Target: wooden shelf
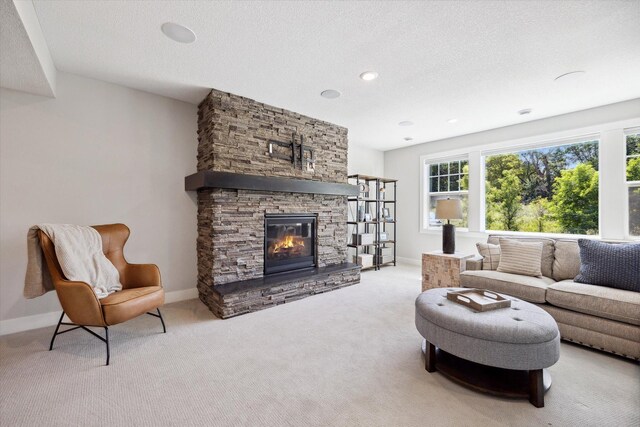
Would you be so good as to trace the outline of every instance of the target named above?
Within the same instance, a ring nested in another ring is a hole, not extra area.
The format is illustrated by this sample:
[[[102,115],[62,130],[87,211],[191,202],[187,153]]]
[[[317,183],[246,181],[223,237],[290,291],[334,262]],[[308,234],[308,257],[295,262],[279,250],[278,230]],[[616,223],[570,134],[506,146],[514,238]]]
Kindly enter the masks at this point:
[[[397,222],[395,221],[379,221],[373,220],[375,221],[347,221],[348,224],[382,224],[384,223],[389,224],[394,224]]]
[[[349,175],[348,178],[359,179],[366,181],[379,181],[383,183],[393,183],[398,181],[396,179],[392,179],[373,176],[369,175],[355,174],[353,175]]]
[[[389,240],[387,241],[383,241],[375,243],[369,244],[360,245],[350,244],[346,245],[349,247],[355,248],[371,246],[379,246],[387,244],[395,244],[395,241],[393,240]]]
[[[355,201],[372,203],[374,202],[387,203],[391,203],[393,204],[397,202],[394,200],[377,199],[363,198],[353,198],[351,197],[347,199],[350,201]]]

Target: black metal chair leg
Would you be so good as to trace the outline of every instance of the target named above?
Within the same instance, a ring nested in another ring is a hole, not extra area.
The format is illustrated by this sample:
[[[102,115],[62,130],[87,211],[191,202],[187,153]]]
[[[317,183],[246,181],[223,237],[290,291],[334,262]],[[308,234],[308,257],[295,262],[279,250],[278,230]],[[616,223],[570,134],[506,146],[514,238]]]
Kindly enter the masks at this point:
[[[163,319],[162,315],[158,307],[157,310],[157,315],[156,313],[148,312],[146,313],[149,315],[160,318],[162,325],[164,334],[165,332],[166,334],[166,328],[165,323]]]
[[[105,342],[107,355],[106,362],[107,367],[110,361],[110,348],[108,327],[104,326],[105,332],[104,338],[99,335],[95,332],[89,329],[85,326],[72,323],[66,323],[62,322],[66,312],[63,311],[51,340],[49,350],[51,351],[53,347],[54,342],[57,335],[72,331],[78,329],[82,329],[88,332],[104,342]],[[163,317],[158,307],[157,309],[157,313],[146,313],[160,318],[164,333],[166,333],[166,326]],[[61,325],[65,325],[74,326],[61,332],[59,330]]]
[[[105,337],[101,336],[87,327],[83,325],[79,325],[72,323],[62,322],[66,312],[63,311],[56,328],[50,343],[49,351],[53,350],[53,346],[56,336],[62,334],[78,329],[82,329],[104,342],[105,342],[107,354],[106,365],[109,365],[110,359],[110,353],[109,340],[108,327],[104,327],[105,331]],[[59,331],[61,325],[74,326],[70,328],[63,331]]]
[[[105,331],[105,338],[107,357],[106,362],[106,366],[110,365],[109,364],[110,359],[110,355],[109,338],[108,327],[104,327]]]
[[[53,347],[54,342],[57,335],[63,319],[65,314],[64,310],[62,313],[51,340],[50,345],[49,351],[51,351]]]
[[[166,327],[161,313],[158,307],[157,310],[159,319],[160,318],[162,325],[163,329],[163,333],[166,333]]]

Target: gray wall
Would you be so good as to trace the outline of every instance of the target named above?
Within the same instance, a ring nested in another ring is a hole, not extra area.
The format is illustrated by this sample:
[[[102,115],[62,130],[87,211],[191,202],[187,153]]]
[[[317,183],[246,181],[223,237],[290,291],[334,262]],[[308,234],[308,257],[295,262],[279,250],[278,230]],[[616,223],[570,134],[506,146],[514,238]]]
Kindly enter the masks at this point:
[[[355,145],[350,142],[348,153],[348,171],[349,175],[356,174],[372,175],[373,176],[385,177],[384,168],[384,152],[369,148]]]

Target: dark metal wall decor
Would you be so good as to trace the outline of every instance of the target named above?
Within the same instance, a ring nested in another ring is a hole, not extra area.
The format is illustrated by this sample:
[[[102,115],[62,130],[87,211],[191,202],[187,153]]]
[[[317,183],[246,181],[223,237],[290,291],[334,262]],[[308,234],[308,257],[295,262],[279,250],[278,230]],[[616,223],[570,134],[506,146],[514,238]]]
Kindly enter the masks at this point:
[[[306,165],[306,171],[313,172],[315,169],[315,153],[313,148],[304,145],[304,139],[303,135],[299,135],[300,143],[296,142],[296,133],[293,132],[291,142],[285,142],[273,140],[268,140],[268,153],[270,157],[288,160],[293,164],[294,168],[298,168],[298,164],[303,171]],[[287,148],[292,153],[289,155],[282,154],[275,152],[274,145]],[[305,158],[305,151],[307,155]]]

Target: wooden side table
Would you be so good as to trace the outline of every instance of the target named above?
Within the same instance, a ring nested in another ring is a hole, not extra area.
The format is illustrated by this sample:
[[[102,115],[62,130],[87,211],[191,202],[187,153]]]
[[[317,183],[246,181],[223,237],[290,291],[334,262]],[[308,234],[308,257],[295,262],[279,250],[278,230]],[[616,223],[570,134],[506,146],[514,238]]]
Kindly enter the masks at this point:
[[[441,251],[433,251],[422,254],[422,291],[433,288],[442,287],[460,287],[460,273],[466,269],[466,260],[474,257],[473,254],[458,253],[450,254],[445,254]]]

